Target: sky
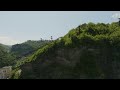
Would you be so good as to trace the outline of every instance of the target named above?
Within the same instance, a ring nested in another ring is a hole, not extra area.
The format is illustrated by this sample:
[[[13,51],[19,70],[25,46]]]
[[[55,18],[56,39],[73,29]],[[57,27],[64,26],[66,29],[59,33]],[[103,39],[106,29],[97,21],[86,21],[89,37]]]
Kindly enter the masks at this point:
[[[68,33],[71,29],[75,28],[79,25],[84,24],[82,23],[87,23],[91,22],[96,23],[109,23],[114,22],[119,20],[116,18],[115,18],[120,11],[0,11],[0,43],[8,45],[12,45],[25,42],[25,41],[30,40],[40,40],[40,38],[47,39],[49,40],[52,35],[54,40]]]

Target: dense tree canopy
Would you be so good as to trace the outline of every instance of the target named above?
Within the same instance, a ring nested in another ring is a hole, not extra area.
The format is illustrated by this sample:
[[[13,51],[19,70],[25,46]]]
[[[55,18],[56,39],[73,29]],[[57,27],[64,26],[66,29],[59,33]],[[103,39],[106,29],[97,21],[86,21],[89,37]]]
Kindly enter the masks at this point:
[[[15,57],[12,53],[11,55],[8,51],[7,52],[5,47],[4,49],[4,47],[0,45],[0,67],[7,66],[15,64]]]
[[[11,53],[12,53],[18,56],[18,57],[22,57],[30,54],[44,45],[50,42],[49,40],[41,40],[37,41],[29,40],[25,42],[20,44],[13,45],[11,49]]]

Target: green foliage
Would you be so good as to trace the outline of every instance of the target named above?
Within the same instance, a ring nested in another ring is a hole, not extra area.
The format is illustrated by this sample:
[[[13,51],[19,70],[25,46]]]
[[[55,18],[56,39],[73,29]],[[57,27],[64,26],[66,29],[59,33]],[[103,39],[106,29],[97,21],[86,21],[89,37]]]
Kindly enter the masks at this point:
[[[51,79],[56,78],[95,78],[114,78],[114,76],[118,77],[119,79],[119,75],[116,70],[120,71],[120,63],[119,59],[120,57],[120,26],[116,23],[107,24],[101,23],[93,24],[95,23],[90,23],[86,24],[83,24],[76,28],[69,31],[70,32],[60,39],[61,40],[58,39],[44,46],[37,50],[34,54],[23,60],[23,63],[19,65],[22,70],[21,78],[49,78]]]
[[[19,44],[13,45],[11,49],[11,53],[15,54],[17,57],[22,57],[28,55],[33,52],[35,51],[46,44],[50,42],[49,40],[41,40],[43,41],[39,40],[41,41],[35,41],[29,40],[21,44]]]
[[[5,50],[7,49],[2,46],[0,46],[0,67],[8,66],[11,65],[15,64],[15,55],[12,54]]]
[[[21,69],[17,68],[13,70],[12,71],[10,80],[11,79],[19,79],[21,74]]]
[[[2,44],[0,44],[1,48],[2,46],[6,52],[10,52],[11,48],[11,46]]]
[[[86,34],[85,35],[84,33],[79,36],[79,41],[80,45],[84,46],[88,46],[94,44],[94,40],[93,36]]]

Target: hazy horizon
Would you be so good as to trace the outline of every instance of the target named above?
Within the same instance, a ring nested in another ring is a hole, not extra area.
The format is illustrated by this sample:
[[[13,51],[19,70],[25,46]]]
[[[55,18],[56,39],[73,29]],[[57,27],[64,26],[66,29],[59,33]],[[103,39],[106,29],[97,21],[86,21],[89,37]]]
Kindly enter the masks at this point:
[[[0,11],[0,43],[8,45],[12,45],[25,42],[25,41],[30,40],[40,40],[40,38],[47,39],[45,40],[50,40],[50,37],[53,36],[53,39],[56,39],[62,36],[63,36],[69,32],[72,28],[76,28],[77,26],[81,24],[90,22],[97,23],[109,23],[114,22],[119,20],[117,18],[113,18],[112,16],[117,13],[120,13],[119,11]]]

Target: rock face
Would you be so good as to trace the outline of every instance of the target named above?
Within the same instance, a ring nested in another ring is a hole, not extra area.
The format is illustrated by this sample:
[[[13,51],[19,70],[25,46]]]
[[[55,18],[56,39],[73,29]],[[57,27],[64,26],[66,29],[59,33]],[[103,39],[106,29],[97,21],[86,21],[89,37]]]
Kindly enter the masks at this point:
[[[9,79],[11,75],[12,67],[11,66],[7,66],[0,69],[0,79]]]
[[[115,56],[112,54],[117,53],[109,50],[104,49],[88,48],[73,48],[71,49],[59,49],[54,52],[45,55],[41,57],[40,57],[33,62],[27,63],[21,67],[22,71],[21,76],[22,79],[113,79],[120,78],[120,64],[119,60],[114,60]]]

